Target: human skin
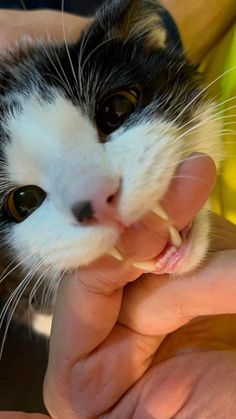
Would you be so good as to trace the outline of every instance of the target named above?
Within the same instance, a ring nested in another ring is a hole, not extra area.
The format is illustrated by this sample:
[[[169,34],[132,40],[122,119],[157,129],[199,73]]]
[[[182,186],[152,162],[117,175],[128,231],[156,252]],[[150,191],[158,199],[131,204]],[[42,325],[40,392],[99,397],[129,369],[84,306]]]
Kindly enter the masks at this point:
[[[236,228],[224,220],[215,218],[217,236],[224,234],[224,240],[215,241],[213,248],[228,249],[214,253],[204,268],[195,274],[184,278],[172,279],[165,275],[158,276],[148,275],[133,282],[137,274],[133,270],[122,271],[122,265],[114,261],[100,260],[93,266],[81,271],[77,279],[62,283],[59,290],[55,313],[55,321],[52,333],[50,359],[45,385],[45,399],[50,411],[57,418],[62,418],[60,412],[70,419],[99,417],[102,413],[111,408],[108,418],[130,417],[149,418],[144,409],[152,409],[152,417],[168,418],[173,417],[186,401],[189,393],[186,394],[185,371],[186,356],[185,349],[190,347],[193,354],[190,363],[196,362],[196,368],[191,370],[188,364],[189,384],[192,394],[195,390],[195,381],[198,380],[204,391],[207,368],[212,362],[214,367],[218,359],[215,350],[235,344],[234,334],[235,322],[219,318],[202,321],[197,320],[182,330],[176,331],[175,337],[165,339],[159,351],[157,351],[164,335],[180,327],[199,315],[236,312],[235,292],[236,288],[235,276],[236,268],[235,252],[236,242]],[[223,373],[216,391],[222,391],[225,356],[226,369],[236,372],[233,368],[233,364],[225,354],[219,353]],[[170,386],[172,365],[174,362],[179,373],[172,385],[179,389],[178,394],[172,394],[173,390]],[[188,196],[180,196],[187,215],[189,194],[194,191],[188,184]],[[163,374],[166,374],[166,398],[162,395],[163,383],[161,389],[153,384],[162,382]],[[232,376],[227,374],[226,384],[235,389],[235,380],[227,381]],[[203,347],[209,351],[209,355],[200,357],[199,350]],[[159,416],[159,408],[156,403],[156,399],[162,402],[163,416]],[[183,351],[182,369],[178,366],[180,352]],[[208,391],[215,400],[216,388],[212,387]],[[166,370],[158,362],[168,359]],[[178,224],[178,214],[172,214],[173,221]],[[211,414],[216,407],[215,403],[208,406]],[[122,285],[126,282],[130,282],[125,288],[122,300]],[[224,400],[217,395],[217,402],[223,404]],[[197,366],[199,356],[202,367]],[[154,361],[158,365],[149,368]],[[148,220],[149,228],[152,224],[152,220]],[[219,365],[214,368],[219,372]],[[150,244],[150,255],[153,250]],[[176,403],[172,402],[176,396]]]
[[[170,342],[169,338],[165,341],[156,355],[156,350],[162,338],[150,336],[148,329],[146,334],[142,332],[142,334],[135,332],[136,326],[133,324],[137,321],[136,317],[127,316],[127,312],[126,308],[130,303],[130,295],[135,294],[136,289],[131,290],[127,287],[125,293],[125,297],[122,304],[123,310],[123,319],[120,315],[120,322],[130,324],[134,331],[126,326],[118,326],[118,335],[120,346],[114,341],[115,345],[111,346],[115,351],[114,355],[119,352],[119,348],[123,346],[126,350],[125,355],[125,363],[130,356],[132,362],[134,357],[140,358],[137,366],[134,366],[132,373],[142,377],[139,382],[125,396],[108,417],[122,417],[122,412],[128,417],[136,410],[132,417],[142,418],[157,417],[156,415],[161,418],[174,416],[176,409],[175,398],[175,394],[172,387],[179,388],[179,393],[181,393],[181,397],[177,393],[176,400],[181,409],[181,404],[186,397],[186,393],[183,391],[186,387],[185,379],[186,375],[186,370],[189,371],[188,391],[191,387],[194,394],[196,379],[196,371],[190,367],[196,363],[199,381],[198,392],[200,388],[200,397],[196,397],[198,406],[200,399],[204,399],[201,394],[201,388],[207,375],[205,367],[211,365],[211,362],[218,367],[211,350],[208,358],[204,362],[204,356],[201,357],[198,352],[193,352],[193,359],[191,358],[188,365],[187,357],[184,351],[182,355],[183,361],[178,370],[175,366],[175,355],[173,355],[176,347],[181,346],[181,342],[185,342],[185,346],[194,337],[196,343],[194,348],[201,347],[201,339],[204,340],[206,335],[208,340],[211,338],[212,330],[211,322],[208,328],[205,328],[206,334],[199,337],[194,327],[191,336],[191,324],[188,329],[188,339],[180,339],[183,334],[185,337],[185,332],[178,331],[170,336],[176,337],[172,346],[171,352],[168,348],[171,346],[168,342]],[[85,314],[79,312],[80,307],[76,299],[79,293],[81,298],[84,296],[89,297],[86,301],[84,309],[89,321],[96,321],[95,328],[100,329],[103,324],[103,320],[107,320],[109,310],[103,310],[97,317],[97,312],[96,308],[103,306],[107,309],[109,303],[111,308],[110,313],[113,314],[113,323],[117,318],[117,310],[115,313],[114,296],[118,300],[117,295],[120,293],[119,300],[121,296],[120,290],[113,292],[105,282],[103,291],[99,293],[97,289],[86,288],[87,280],[91,277],[93,282],[102,284],[102,280],[101,271],[98,270],[100,277],[96,279],[95,271],[84,271],[84,279],[79,284],[74,282],[72,283],[62,284],[60,289],[55,318],[54,332],[51,345],[51,355],[49,369],[46,382],[45,391],[45,395],[47,403],[54,416],[58,418],[73,418],[92,417],[87,415],[80,416],[79,409],[88,409],[85,398],[87,397],[87,405],[90,404],[89,408],[98,410],[97,399],[93,400],[93,394],[88,393],[83,395],[84,399],[79,407],[80,401],[77,393],[76,384],[76,377],[77,373],[82,374],[82,383],[83,381],[83,368],[85,365],[85,375],[87,375],[86,368],[86,361],[91,361],[93,366],[96,365],[96,360],[90,358],[92,357],[87,356],[92,349],[99,347],[99,351],[97,351],[98,357],[103,357],[107,342],[102,346],[101,342],[105,340],[100,338],[100,347],[94,342],[99,336],[91,336],[96,338],[92,344],[87,347],[78,348],[82,341],[76,342],[77,336],[73,336],[73,342],[71,342],[71,335],[81,327],[77,321],[81,314]],[[155,289],[153,286],[153,279],[151,276],[145,280],[145,287],[150,287],[150,292],[147,296],[152,298],[158,308],[157,315],[159,319],[155,326],[160,329],[154,331],[158,333],[166,333],[185,323],[190,319],[200,314],[205,314],[204,309],[208,308],[207,298],[204,305],[200,307],[189,304],[191,309],[189,313],[183,304],[185,300],[186,292],[188,297],[192,295],[198,290],[201,302],[207,290],[206,286],[208,282],[204,280],[209,278],[209,271],[206,270],[206,278],[202,277],[202,282],[198,280],[198,274],[189,281],[189,278],[182,282],[183,286],[177,294],[173,291],[179,290],[180,281],[171,281],[166,277],[158,277],[159,286]],[[2,38],[2,48],[12,47],[21,34],[26,34],[48,39],[48,32],[52,38],[58,40],[63,39],[63,35],[61,29],[61,16],[47,12],[47,19],[43,12],[28,12],[29,19],[27,24],[25,12],[2,12],[6,13],[3,19],[3,30],[0,39]],[[229,252],[220,252],[216,253],[211,262],[210,266],[206,265],[205,269],[209,268],[212,280],[209,286],[215,285],[215,278],[217,263],[221,265],[221,270],[219,274],[224,276],[230,262],[232,263],[231,270],[229,270],[229,277],[235,270],[233,263],[234,254]],[[114,268],[116,272],[116,280],[120,287],[127,282],[136,278],[140,273],[136,271],[128,272],[122,268],[119,270],[117,265],[113,265],[114,261],[106,260],[106,273],[114,273]],[[66,27],[67,39],[76,37],[86,22],[77,17],[70,16],[68,21],[65,25]],[[220,308],[223,313],[231,307],[232,312],[235,312],[235,307],[230,305],[228,299],[223,299],[224,295],[221,291],[222,282],[219,277],[219,292],[214,296],[211,295],[212,313],[206,313],[211,314],[215,312],[213,309],[218,308],[218,302],[226,301],[224,305]],[[211,39],[212,40],[221,35],[229,23],[229,11],[226,15],[220,14],[216,32],[213,24]],[[150,356],[158,362],[162,353],[164,353],[167,359],[170,358],[165,364],[163,373],[163,364],[152,369],[146,374],[144,373],[150,363]],[[144,231],[147,226],[150,225],[159,232],[163,232],[159,220],[151,220],[152,224],[146,223],[144,229],[140,227],[134,234],[133,239]],[[207,48],[206,38],[203,37],[203,45],[197,50],[192,53],[193,60],[198,60],[204,53]],[[223,226],[224,236],[231,243],[231,239],[235,237],[235,230],[228,224]],[[18,419],[31,417],[30,415],[20,417],[21,413],[7,414],[3,411],[0,415],[3,414],[4,419]],[[222,378],[218,383],[223,383],[230,391],[232,383],[227,381],[225,377],[225,371],[223,367],[222,372]],[[127,242],[127,252],[134,247],[133,254],[141,258],[142,254],[137,255],[135,246],[136,240],[129,244],[130,238]],[[73,347],[73,354],[70,354],[69,362],[64,357],[64,350],[69,349],[66,347]],[[75,383],[66,382],[65,379],[73,372],[75,379]],[[169,1],[169,5],[172,10],[173,14],[178,12],[178,8],[174,3]],[[221,365],[231,365],[227,356],[222,356]],[[228,287],[231,300],[234,293],[230,283]],[[166,382],[166,388],[158,384],[163,384],[163,374],[167,377]],[[225,1],[223,7],[231,7],[232,2]],[[199,26],[203,23],[205,18],[209,14],[203,14],[204,18],[198,21]],[[149,247],[148,252],[152,250],[153,237],[149,237],[151,243]],[[80,362],[80,352],[83,351],[84,364]],[[110,331],[111,344],[114,337],[113,328]],[[152,390],[158,387],[158,391],[154,395],[154,402]],[[101,372],[106,380],[107,369]],[[107,400],[108,407],[112,406],[112,400]],[[232,242],[228,247],[235,248],[235,243]],[[61,336],[63,336],[64,346],[60,344]],[[221,241],[220,247],[224,249],[225,243]],[[218,385],[218,391],[222,393],[222,386]],[[110,370],[115,377],[114,371],[110,363]],[[219,334],[220,338],[224,341],[224,334]],[[199,363],[203,366],[199,375]],[[139,288],[141,281],[137,281],[137,289]],[[61,306],[65,317],[61,317]],[[69,330],[68,339],[65,338],[67,330]],[[215,393],[217,402],[221,398]],[[95,314],[96,319],[90,318],[90,312],[92,313],[92,318]],[[76,309],[71,315],[71,307]],[[100,393],[101,399],[107,396]],[[105,352],[105,360],[108,353],[109,356],[109,347],[107,353]],[[168,411],[169,407],[173,408],[173,412]],[[213,336],[213,342],[219,338]],[[160,406],[153,406],[153,403],[158,403]],[[173,377],[173,370],[174,370],[177,377]],[[226,408],[224,403],[221,412]],[[8,21],[8,13],[12,14]],[[112,274],[108,280],[112,282]],[[159,388],[162,387],[163,392],[161,394]],[[179,15],[181,20],[182,13],[184,8]],[[171,394],[171,406],[169,406],[170,402],[170,392]],[[132,375],[132,382],[136,381]],[[75,368],[71,370],[72,363]],[[206,21],[211,22],[211,17]],[[190,281],[194,286],[189,286]],[[234,332],[232,328],[232,334],[227,333],[231,336]],[[51,378],[56,375],[56,380]],[[68,393],[71,397],[67,400]],[[32,414],[32,419],[37,417]],[[92,303],[93,309],[90,311],[91,305]],[[91,378],[94,378],[94,370]],[[207,410],[199,410],[205,413]],[[87,341],[85,332],[84,339]],[[97,382],[100,378],[98,373]],[[73,301],[75,301],[75,307],[73,305]],[[148,314],[148,309],[144,311]],[[142,370],[140,375],[140,365]],[[232,391],[236,389],[232,386]],[[222,404],[226,400],[221,400]],[[76,343],[75,348],[72,344]],[[44,417],[40,414],[39,418]],[[179,366],[179,358],[177,358],[178,363]],[[51,404],[54,399],[54,405]],[[233,417],[236,415],[232,415],[228,417]],[[13,16],[12,13],[18,14]],[[188,417],[194,418],[193,415]],[[162,301],[162,305],[158,304]],[[230,345],[226,341],[226,345]],[[143,368],[142,364],[146,364]],[[215,377],[213,373],[212,379]],[[188,27],[185,31],[188,32]],[[162,287],[163,283],[166,286]],[[224,292],[226,287],[223,287]],[[149,302],[147,297],[146,302]],[[149,304],[146,304],[147,309]],[[203,395],[205,390],[203,388]],[[114,401],[114,394],[112,396]],[[171,287],[175,284],[174,288]],[[148,256],[146,252],[145,256]],[[101,314],[103,318],[99,316]],[[92,354],[96,354],[96,351]],[[215,405],[211,407],[215,408]]]
[[[235,0],[209,0],[206,7],[205,0],[199,0],[196,2],[191,2],[187,0],[162,0],[162,4],[169,10],[177,22],[187,54],[192,62],[199,63],[204,56],[215,43],[222,37],[224,33],[234,21],[236,16]],[[2,9],[0,12],[0,24],[1,28],[0,39],[1,42],[0,47],[2,51],[7,50],[14,45],[22,35],[26,35],[34,39],[39,39],[60,41],[64,40],[63,23],[65,28],[66,40],[69,41],[77,38],[88,23],[90,19],[65,13],[62,15],[60,11],[41,10],[37,11],[22,11],[6,10]],[[194,25],[189,23],[194,21]]]

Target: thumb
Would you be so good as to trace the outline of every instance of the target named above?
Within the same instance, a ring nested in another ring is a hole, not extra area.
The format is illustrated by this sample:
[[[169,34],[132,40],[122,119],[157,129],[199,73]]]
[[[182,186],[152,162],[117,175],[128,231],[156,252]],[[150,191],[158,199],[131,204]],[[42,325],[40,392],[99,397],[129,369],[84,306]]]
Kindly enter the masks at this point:
[[[219,217],[213,216],[213,223],[214,238],[211,245],[219,251],[210,254],[203,267],[197,271],[187,276],[181,276],[174,278],[167,275],[146,275],[139,279],[135,283],[129,284],[125,288],[120,316],[120,323],[124,324],[138,332],[153,335],[160,335],[169,333],[183,325],[193,318],[204,315],[213,315],[231,313],[236,313],[236,226]]]
[[[69,394],[76,385],[73,382],[74,371],[77,363],[88,355],[92,351],[107,337],[114,325],[118,316],[122,294],[121,290],[114,291],[111,295],[102,294],[86,287],[77,277],[63,279],[59,287],[54,312],[53,324],[50,343],[50,349],[48,367],[45,379],[44,388],[44,394],[45,402],[50,413],[57,416],[59,412],[63,412],[64,417],[74,417],[70,406],[71,394]],[[92,377],[85,377],[89,380]]]

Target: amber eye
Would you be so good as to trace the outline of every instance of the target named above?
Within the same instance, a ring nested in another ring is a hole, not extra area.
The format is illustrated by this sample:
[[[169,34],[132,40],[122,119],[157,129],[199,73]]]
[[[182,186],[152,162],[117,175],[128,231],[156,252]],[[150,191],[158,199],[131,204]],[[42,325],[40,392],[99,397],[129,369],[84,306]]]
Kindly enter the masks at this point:
[[[138,93],[134,90],[130,90],[128,91],[121,91],[107,97],[102,101],[100,103],[97,110],[96,119],[97,125],[100,133],[103,137],[108,135],[120,127],[125,120],[133,113],[136,107],[138,99]]]
[[[9,218],[13,219],[18,222],[20,222],[27,218],[32,212],[40,206],[46,197],[46,193],[42,189],[37,186],[33,185],[26,186],[15,189],[9,193],[6,197],[4,202],[4,206]]]

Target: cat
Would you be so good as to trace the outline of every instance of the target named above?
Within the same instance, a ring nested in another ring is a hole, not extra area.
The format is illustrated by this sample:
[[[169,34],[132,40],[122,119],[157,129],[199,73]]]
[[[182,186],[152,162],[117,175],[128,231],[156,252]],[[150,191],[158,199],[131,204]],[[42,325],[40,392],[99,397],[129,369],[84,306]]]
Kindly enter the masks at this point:
[[[85,266],[110,251],[119,239],[121,225],[131,225],[153,210],[165,193],[180,162],[193,152],[203,152],[211,156],[217,167],[220,161],[220,121],[215,116],[215,104],[208,98],[196,69],[187,60],[176,24],[165,8],[157,0],[111,0],[103,5],[76,42],[72,44],[21,43],[10,55],[0,58],[0,101],[1,155],[0,172],[1,202],[0,207],[3,278],[0,287],[0,294],[7,298],[11,293],[12,312],[23,293],[27,302],[42,284],[49,284],[46,293],[55,295],[58,282],[63,275],[74,275],[79,266]],[[187,272],[200,264],[207,252],[209,240],[209,221],[206,208],[195,217],[190,235],[192,252],[175,273],[180,274]],[[36,297],[33,304],[38,305]],[[206,132],[210,139],[206,141]]]

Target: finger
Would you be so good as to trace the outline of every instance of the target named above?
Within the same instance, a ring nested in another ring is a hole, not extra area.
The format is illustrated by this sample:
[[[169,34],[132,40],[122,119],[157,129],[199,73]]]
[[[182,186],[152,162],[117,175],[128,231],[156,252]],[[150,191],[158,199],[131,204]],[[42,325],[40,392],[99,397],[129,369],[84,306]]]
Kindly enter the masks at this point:
[[[214,300],[216,296],[215,293],[211,293],[212,281],[218,282],[218,297],[220,298],[221,279],[223,284],[222,290],[225,289],[225,276],[227,272],[232,276],[232,283],[233,281],[234,271],[229,270],[230,268],[226,262],[219,268],[217,265],[215,273],[210,264],[218,264],[218,257],[222,258],[222,255],[230,259],[231,255],[226,252],[214,256],[213,260],[208,260],[203,269],[188,277],[170,278],[165,275],[158,276],[148,275],[143,276],[132,285],[128,285],[125,289],[122,307],[120,315],[120,322],[133,328],[141,333],[145,330],[150,334],[163,332],[167,333],[179,327],[187,322],[193,317],[204,313],[200,310],[204,310],[202,304],[207,295]],[[210,250],[210,254],[216,250],[232,250],[236,248],[236,226],[223,218],[211,213],[212,234]],[[229,300],[225,297],[225,309],[220,308],[223,305],[216,302],[211,314],[227,313]],[[210,301],[206,300],[205,315],[211,306]],[[233,305],[230,312],[234,312],[236,309],[232,300]],[[195,315],[192,311],[195,306]],[[201,291],[204,295],[201,299]]]
[[[50,413],[62,409],[66,417],[70,418],[71,413],[68,406],[68,400],[70,400],[70,393],[74,388],[71,382],[72,378],[73,366],[81,359],[85,357],[101,343],[108,335],[116,322],[120,307],[122,293],[119,289],[111,295],[107,295],[92,291],[76,278],[71,278],[61,282],[58,293],[54,314],[54,320],[52,330],[48,368],[45,383],[45,400]]]
[[[90,21],[90,19],[72,15],[70,14],[47,10],[39,11],[12,11],[2,9],[0,12],[0,23],[1,27],[0,40],[0,50],[4,52],[15,47],[21,38],[27,36],[35,40],[52,40],[57,42],[64,41],[70,42],[78,38],[81,33]]]
[[[187,158],[179,167],[163,200],[163,205],[171,221],[176,227],[179,230],[183,229],[195,216],[207,201],[215,185],[216,179],[216,168],[213,160],[208,155],[199,153],[194,153]]]
[[[146,275],[144,280],[139,279],[133,286],[129,285],[125,289],[120,317],[120,323],[124,324],[140,333],[144,333],[160,335],[169,333],[188,322],[191,319],[203,315],[208,315],[232,313],[236,313],[236,250],[229,250],[216,253],[210,257],[203,269],[200,270],[189,276],[176,278],[170,278],[166,275],[158,276],[150,275]]]
[[[118,325],[114,326],[118,316],[121,298],[121,290],[109,295],[103,295],[88,289],[77,280],[70,280],[60,285],[57,299],[51,338],[49,362],[44,388],[45,402],[48,409],[53,417],[58,417],[59,412],[63,411],[64,417],[73,418],[84,416],[93,416],[106,410],[120,398],[124,392],[128,390],[150,365],[152,357],[161,341],[161,338],[143,336]]]
[[[189,350],[183,349],[183,352],[178,352],[168,360],[152,367],[139,382],[135,384],[132,388],[107,415],[98,416],[101,419],[111,419],[130,418],[134,419],[169,418],[220,418],[224,416],[226,418],[235,418],[235,405],[234,401],[236,372],[235,363],[236,359],[234,351],[228,349],[222,351],[217,349],[213,351],[201,350],[194,352],[192,348]],[[224,412],[223,416],[218,412]]]
[[[94,417],[109,409],[113,405],[134,385],[150,366],[155,353],[162,340],[161,338],[143,336],[132,331],[124,327],[116,325],[109,336],[98,348],[98,350],[93,351],[88,358],[81,359],[68,366],[66,371],[67,381],[64,381],[64,386],[61,393],[61,399],[58,399],[58,387],[51,395],[51,400],[49,400],[50,392],[46,399],[46,405],[53,417],[58,417],[58,412],[63,411],[68,419],[84,417],[89,418]]]
[[[50,419],[49,416],[43,415],[44,414],[33,413],[15,412],[7,412],[4,411],[0,412],[0,419]]]
[[[216,169],[213,160],[205,154],[195,153],[187,158],[177,169],[166,194],[161,203],[169,217],[170,223],[174,225],[180,231],[191,222],[198,211],[200,210],[207,200],[214,187],[216,178]],[[131,260],[146,260],[158,255],[164,248],[169,240],[168,223],[156,216],[152,213],[133,226],[129,228],[124,232],[118,245],[119,250]]]

